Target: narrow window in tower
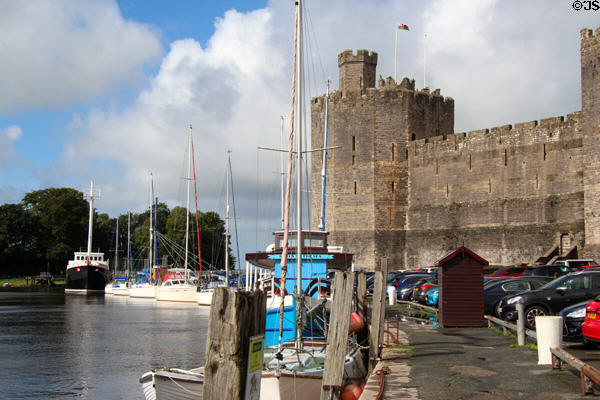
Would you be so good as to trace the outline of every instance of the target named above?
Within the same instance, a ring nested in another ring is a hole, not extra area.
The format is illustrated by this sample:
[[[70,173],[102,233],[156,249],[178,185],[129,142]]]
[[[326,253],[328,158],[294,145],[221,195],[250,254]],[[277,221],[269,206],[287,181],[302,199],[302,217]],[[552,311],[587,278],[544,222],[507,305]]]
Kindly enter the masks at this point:
[[[505,149],[504,152],[504,166],[507,166],[507,149]]]
[[[539,189],[539,178],[537,173],[536,176],[536,189]]]
[[[544,144],[543,147],[543,159],[545,162],[547,154],[546,151],[546,144]]]
[[[473,169],[472,168],[472,158],[470,153],[469,155],[469,170]]]
[[[354,136],[352,136],[352,151],[355,151],[356,149],[356,137]]]
[[[489,178],[488,185],[488,193],[491,193],[492,186],[491,182],[491,178]]]
[[[392,207],[388,208],[389,214],[389,226],[393,225],[392,224],[392,208],[390,208]]]
[[[395,191],[395,182],[391,182],[391,192],[394,193]]]
[[[356,196],[357,192],[357,183],[358,182],[354,181],[354,193]]]
[[[416,134],[413,133],[411,136],[411,141],[417,140],[416,139]]]
[[[408,160],[409,156],[409,152],[407,148],[406,150],[406,160]]]
[[[391,161],[394,161],[395,155],[395,145],[393,142],[391,145]]]
[[[352,161],[352,165],[355,165],[355,155],[352,155],[351,157]]]
[[[449,194],[449,186],[447,182],[446,187],[446,198],[448,198]]]
[[[439,164],[438,159],[436,159],[435,168],[435,174],[438,175],[439,169]]]

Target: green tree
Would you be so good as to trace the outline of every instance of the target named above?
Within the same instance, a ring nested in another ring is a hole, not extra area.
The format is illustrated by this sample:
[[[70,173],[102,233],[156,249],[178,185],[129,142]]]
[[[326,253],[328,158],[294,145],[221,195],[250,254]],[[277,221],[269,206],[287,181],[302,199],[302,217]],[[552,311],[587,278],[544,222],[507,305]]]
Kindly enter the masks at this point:
[[[9,274],[30,274],[39,272],[43,265],[42,254],[42,250],[40,246],[41,230],[36,218],[19,204],[5,204],[0,206],[0,266],[2,273]]]
[[[52,270],[58,270],[65,267],[73,251],[87,247],[87,232],[89,209],[89,205],[80,192],[70,188],[51,188],[32,192],[25,195],[22,201],[22,205],[39,224],[41,234],[38,241],[43,251],[43,258],[50,263]]]

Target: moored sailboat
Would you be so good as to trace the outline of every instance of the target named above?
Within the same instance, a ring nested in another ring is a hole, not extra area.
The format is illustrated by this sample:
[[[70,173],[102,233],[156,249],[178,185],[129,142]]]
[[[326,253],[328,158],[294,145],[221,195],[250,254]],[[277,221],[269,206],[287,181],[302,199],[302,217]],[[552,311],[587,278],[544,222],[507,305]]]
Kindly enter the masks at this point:
[[[188,262],[189,244],[189,220],[190,198],[190,188],[192,168],[193,152],[192,127],[190,127],[188,142],[188,165],[187,188],[186,213],[185,247],[184,262],[184,272],[183,276],[174,276],[165,280],[156,288],[156,300],[161,301],[180,302],[197,303],[197,280],[190,274]],[[201,260],[200,253],[200,244],[198,239],[198,259]]]

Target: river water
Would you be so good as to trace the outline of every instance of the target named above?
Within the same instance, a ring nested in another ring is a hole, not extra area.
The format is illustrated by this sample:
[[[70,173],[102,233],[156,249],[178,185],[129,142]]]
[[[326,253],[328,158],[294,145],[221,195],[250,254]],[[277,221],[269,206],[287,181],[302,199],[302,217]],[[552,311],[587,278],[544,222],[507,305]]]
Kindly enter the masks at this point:
[[[194,368],[203,365],[209,314],[209,309],[192,304],[161,303],[151,299],[132,299],[114,296],[81,296],[42,292],[0,292],[0,399],[55,399],[72,398],[95,399],[143,399],[139,377],[150,369],[167,366],[183,368]]]

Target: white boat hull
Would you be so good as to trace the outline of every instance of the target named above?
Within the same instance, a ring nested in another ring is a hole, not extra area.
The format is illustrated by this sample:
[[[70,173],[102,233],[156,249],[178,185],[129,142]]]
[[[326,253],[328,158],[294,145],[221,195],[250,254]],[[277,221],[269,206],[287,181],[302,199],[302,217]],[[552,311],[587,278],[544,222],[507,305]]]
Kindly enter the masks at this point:
[[[157,287],[153,285],[135,285],[129,289],[129,297],[134,298],[155,298],[156,296]]]
[[[156,292],[156,300],[159,301],[182,302],[193,303],[197,303],[197,295],[196,286],[189,286],[185,286],[173,287],[159,287]]]
[[[105,294],[113,294],[113,286],[112,281],[105,286],[105,291],[104,289]]]
[[[288,400],[292,399],[303,400],[310,400],[319,399],[322,381],[322,376],[302,376],[284,375],[277,377],[273,374],[267,375],[263,374],[261,381],[261,385],[260,398],[272,400]]]
[[[144,374],[140,380],[142,384],[143,393],[146,400],[174,400],[183,399],[185,400],[202,399],[203,381],[203,377],[201,373],[202,368],[187,371],[174,369],[153,371]]]
[[[198,305],[205,306],[210,306],[212,301],[214,290],[202,290],[204,291],[197,292],[197,301]]]

